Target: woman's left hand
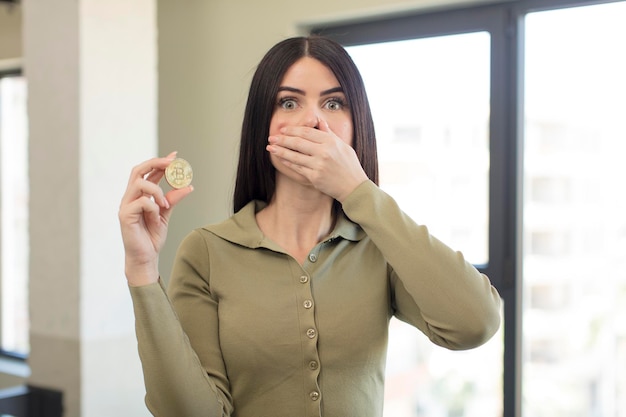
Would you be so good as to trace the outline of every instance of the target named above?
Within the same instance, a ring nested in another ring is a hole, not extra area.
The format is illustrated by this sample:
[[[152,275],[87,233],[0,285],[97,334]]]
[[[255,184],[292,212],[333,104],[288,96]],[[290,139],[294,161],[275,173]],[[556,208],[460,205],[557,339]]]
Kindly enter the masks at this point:
[[[315,188],[341,202],[359,185],[368,179],[353,148],[332,132],[327,122],[320,119],[317,128],[298,126],[282,127],[280,135],[273,135],[269,137],[269,143],[266,149],[271,153],[283,164],[297,173],[305,177]]]

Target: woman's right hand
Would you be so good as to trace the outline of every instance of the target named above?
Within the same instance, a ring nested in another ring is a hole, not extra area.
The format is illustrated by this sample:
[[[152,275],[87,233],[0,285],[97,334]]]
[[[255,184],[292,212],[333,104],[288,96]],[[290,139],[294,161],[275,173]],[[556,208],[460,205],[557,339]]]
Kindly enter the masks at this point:
[[[134,286],[146,285],[157,282],[159,278],[158,265],[158,255],[165,242],[169,221],[173,208],[185,197],[194,190],[192,186],[179,189],[174,189],[165,194],[158,184],[163,177],[166,168],[176,156],[176,151],[166,157],[150,159],[134,167],[131,173],[127,188],[123,196],[118,214],[125,251],[125,272],[129,285]]]

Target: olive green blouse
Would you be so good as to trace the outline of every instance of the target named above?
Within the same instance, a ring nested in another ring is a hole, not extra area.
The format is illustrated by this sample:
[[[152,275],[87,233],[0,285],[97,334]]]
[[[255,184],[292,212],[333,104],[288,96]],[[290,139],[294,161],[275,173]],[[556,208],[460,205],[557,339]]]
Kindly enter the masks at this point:
[[[197,417],[220,416],[247,417],[381,417],[383,407],[384,373],[389,320],[393,315],[419,329],[435,343],[450,349],[468,349],[486,342],[498,329],[500,297],[488,279],[464,259],[461,253],[451,250],[401,211],[393,199],[368,180],[348,197],[333,232],[312,250],[303,266],[262,234],[255,221],[255,214],[263,205],[253,201],[225,222],[194,230],[181,242],[166,294],[162,284],[130,288],[135,311],[138,346],[143,367],[148,408],[156,417]]]

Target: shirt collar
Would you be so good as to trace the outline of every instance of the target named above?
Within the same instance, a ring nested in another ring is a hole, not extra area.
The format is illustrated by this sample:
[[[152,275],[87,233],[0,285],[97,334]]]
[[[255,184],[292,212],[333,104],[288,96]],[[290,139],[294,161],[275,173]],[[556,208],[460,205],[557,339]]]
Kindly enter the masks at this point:
[[[250,202],[227,220],[217,224],[206,226],[205,229],[221,238],[236,244],[251,248],[265,247],[274,250],[280,251],[276,244],[266,239],[256,223],[255,214],[267,205],[266,203],[256,200]],[[359,226],[348,219],[342,211],[340,211],[335,228],[327,240],[332,240],[340,237],[347,240],[354,241],[359,241],[365,237],[365,233]]]

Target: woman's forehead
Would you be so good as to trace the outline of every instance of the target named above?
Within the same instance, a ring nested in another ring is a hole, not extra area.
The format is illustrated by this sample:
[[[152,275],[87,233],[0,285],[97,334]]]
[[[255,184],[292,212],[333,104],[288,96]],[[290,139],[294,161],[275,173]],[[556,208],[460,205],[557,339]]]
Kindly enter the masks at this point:
[[[281,82],[281,86],[300,88],[305,91],[310,90],[317,90],[320,92],[338,87],[341,85],[331,70],[319,60],[311,57],[303,57],[292,64],[285,73]]]

